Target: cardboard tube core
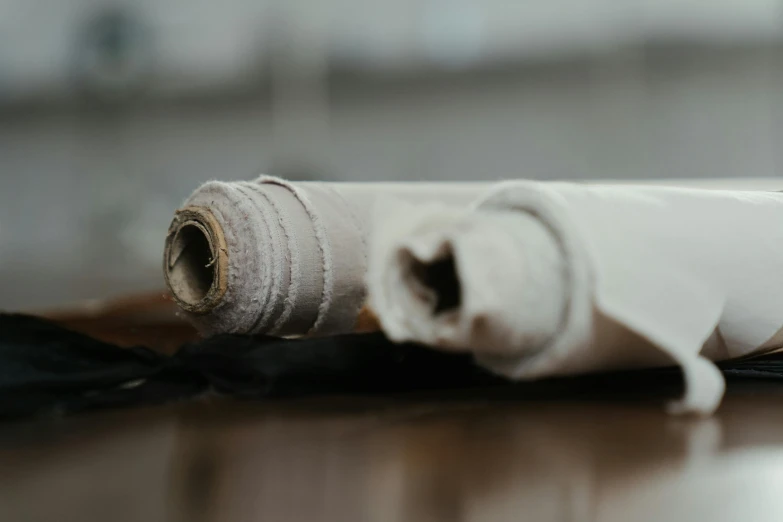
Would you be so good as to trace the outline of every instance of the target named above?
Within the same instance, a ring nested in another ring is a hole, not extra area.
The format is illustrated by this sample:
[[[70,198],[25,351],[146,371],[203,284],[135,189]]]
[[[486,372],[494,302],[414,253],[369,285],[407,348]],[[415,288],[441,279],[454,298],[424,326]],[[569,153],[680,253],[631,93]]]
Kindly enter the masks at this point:
[[[448,252],[445,257],[429,262],[422,261],[409,254],[410,272],[409,276],[413,287],[421,289],[425,300],[431,303],[433,316],[444,312],[451,311],[459,307],[461,303],[461,286],[452,252]]]
[[[203,314],[209,312],[221,303],[227,289],[228,253],[222,228],[210,211],[202,207],[187,207],[177,212],[169,229],[164,250],[164,275],[166,283],[175,300],[184,310],[194,313]]]

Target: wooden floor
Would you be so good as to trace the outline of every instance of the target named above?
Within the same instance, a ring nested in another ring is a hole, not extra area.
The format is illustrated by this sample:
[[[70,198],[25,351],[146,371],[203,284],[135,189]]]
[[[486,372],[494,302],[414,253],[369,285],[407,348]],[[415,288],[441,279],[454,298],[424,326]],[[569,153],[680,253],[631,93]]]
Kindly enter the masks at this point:
[[[70,418],[0,426],[0,521],[114,522],[133,521],[229,522],[250,521],[620,521],[782,521],[783,513],[783,387],[766,382],[733,386],[716,416],[702,421],[665,416],[659,400],[629,401],[573,398],[500,400],[483,396],[353,399],[339,398],[262,403],[213,400],[153,408],[95,413]],[[136,339],[152,334],[135,326]]]

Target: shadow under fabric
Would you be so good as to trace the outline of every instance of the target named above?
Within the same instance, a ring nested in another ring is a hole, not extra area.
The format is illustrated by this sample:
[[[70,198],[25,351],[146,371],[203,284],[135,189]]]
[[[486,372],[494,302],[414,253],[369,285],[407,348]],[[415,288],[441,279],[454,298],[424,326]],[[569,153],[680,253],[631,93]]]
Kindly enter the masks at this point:
[[[501,399],[598,397],[605,398],[627,397],[635,392],[648,399],[654,390],[675,394],[681,378],[677,369],[587,376],[583,378],[512,384],[476,366],[469,355],[442,352],[411,344],[394,344],[379,333],[346,335],[296,340],[259,336],[223,335],[184,345],[171,357],[144,347],[121,348],[69,330],[47,320],[28,316],[0,314],[0,420],[58,416],[99,408],[150,405],[217,394],[244,399],[273,399],[333,395],[403,395],[415,392],[437,392],[437,399]],[[773,355],[764,358],[727,363],[721,368],[728,377],[783,380],[783,356]],[[442,393],[462,391],[455,396]]]

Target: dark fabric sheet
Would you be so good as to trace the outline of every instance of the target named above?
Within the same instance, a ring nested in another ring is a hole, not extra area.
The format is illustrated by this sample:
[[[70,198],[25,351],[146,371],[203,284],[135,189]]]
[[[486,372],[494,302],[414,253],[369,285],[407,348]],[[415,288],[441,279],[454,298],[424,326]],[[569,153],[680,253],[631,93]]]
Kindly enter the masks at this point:
[[[470,356],[445,353],[410,344],[392,344],[381,334],[354,334],[303,340],[291,340],[262,336],[223,335],[184,345],[171,357],[143,347],[121,348],[66,329],[52,322],[29,316],[0,314],[0,419],[69,414],[94,408],[154,404],[196,397],[206,393],[219,393],[245,399],[296,397],[320,395],[367,395],[482,388],[511,387],[510,383],[474,365]],[[571,390],[605,390],[607,386],[626,388],[669,385],[680,378],[677,370],[654,370],[575,379],[560,379],[559,390],[565,385]],[[770,356],[723,365],[727,377],[783,379],[783,356]],[[532,388],[516,385],[519,397],[532,392]]]

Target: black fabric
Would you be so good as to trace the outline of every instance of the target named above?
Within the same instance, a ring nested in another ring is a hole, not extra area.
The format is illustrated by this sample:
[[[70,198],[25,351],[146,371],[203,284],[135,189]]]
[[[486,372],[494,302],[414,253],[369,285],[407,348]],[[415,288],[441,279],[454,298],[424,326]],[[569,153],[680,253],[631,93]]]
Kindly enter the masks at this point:
[[[210,391],[246,399],[293,397],[329,394],[380,394],[434,390],[448,390],[495,386],[510,386],[505,380],[492,375],[475,365],[470,356],[445,353],[410,344],[393,344],[381,334],[354,334],[307,340],[290,340],[260,336],[223,335],[185,345],[173,356],[166,356],[144,347],[122,348],[68,330],[52,322],[28,316],[0,314],[0,419],[72,413],[94,408],[161,403],[195,397]],[[640,387],[681,378],[677,370],[648,371],[589,377],[581,381],[592,390],[605,390],[607,386]],[[769,356],[721,365],[729,378],[783,379],[783,356]]]
[[[319,394],[370,394],[477,386],[503,382],[474,365],[469,357],[449,355],[413,345],[395,345],[378,333],[346,335],[315,339],[293,340],[261,336],[223,335],[184,345],[174,356],[166,356],[144,347],[121,348],[66,329],[52,322],[29,316],[0,314],[0,418],[71,413],[96,407],[151,404],[193,397],[209,391],[244,398],[298,397]]]

